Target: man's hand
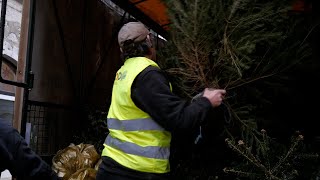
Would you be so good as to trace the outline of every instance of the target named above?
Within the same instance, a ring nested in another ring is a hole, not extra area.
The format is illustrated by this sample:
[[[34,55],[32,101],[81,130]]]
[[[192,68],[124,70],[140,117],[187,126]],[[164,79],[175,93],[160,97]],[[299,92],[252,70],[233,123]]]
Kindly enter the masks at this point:
[[[221,105],[223,98],[224,100],[224,96],[226,93],[227,92],[223,89],[214,89],[206,88],[204,91],[203,97],[204,97],[208,98],[211,103],[212,107],[216,107]]]

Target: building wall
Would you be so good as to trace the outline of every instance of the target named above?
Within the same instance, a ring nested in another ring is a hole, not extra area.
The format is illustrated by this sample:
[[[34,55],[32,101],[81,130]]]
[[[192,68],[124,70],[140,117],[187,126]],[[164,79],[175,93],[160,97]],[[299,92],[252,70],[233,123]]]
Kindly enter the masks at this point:
[[[16,60],[18,59],[18,55],[20,36],[21,23],[22,13],[22,1],[12,0],[7,0],[7,5],[6,18],[5,27],[4,40],[3,53],[11,57]],[[1,3],[0,6],[1,8]]]
[[[3,61],[1,69],[1,75],[3,79],[14,81],[15,79],[15,71],[16,67],[8,63],[4,60]],[[4,94],[14,96],[15,88],[14,86],[8,85],[9,84],[0,83],[0,94]]]

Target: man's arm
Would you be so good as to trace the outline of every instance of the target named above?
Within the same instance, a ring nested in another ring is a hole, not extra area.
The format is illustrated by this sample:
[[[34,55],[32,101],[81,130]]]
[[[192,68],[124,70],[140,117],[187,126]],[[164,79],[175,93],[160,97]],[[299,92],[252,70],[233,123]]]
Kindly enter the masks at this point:
[[[37,154],[33,152],[27,144],[23,137],[20,135],[18,131],[11,126],[5,123],[3,119],[0,119],[0,168],[7,169],[9,170],[11,174],[19,179],[35,179],[35,180],[46,179],[50,180],[53,179],[58,179],[56,175],[52,170],[50,166],[40,158]]]
[[[172,132],[184,130],[188,130],[205,121],[206,116],[211,109],[212,111],[212,106],[209,100],[205,97],[201,97],[191,104],[172,93],[170,89],[169,83],[162,71],[158,68],[149,66],[136,77],[135,81],[132,86],[131,91],[131,96],[134,103],[142,110],[146,112],[156,121],[166,129]]]

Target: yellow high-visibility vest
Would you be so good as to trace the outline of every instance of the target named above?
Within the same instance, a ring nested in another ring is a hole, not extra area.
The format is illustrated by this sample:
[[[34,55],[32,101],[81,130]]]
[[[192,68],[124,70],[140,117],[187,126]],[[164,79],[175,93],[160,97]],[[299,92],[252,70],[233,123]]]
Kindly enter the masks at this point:
[[[107,118],[107,125],[110,133],[108,135],[104,143],[104,149],[101,156],[108,156],[120,164],[128,168],[142,172],[157,173],[165,173],[170,171],[169,159],[170,151],[171,133],[167,131],[151,118],[148,114],[137,107],[131,99],[131,87],[136,76],[147,67],[150,66],[160,67],[153,61],[144,57],[134,57],[126,60],[123,66],[118,71],[114,83],[112,93],[112,99]]]

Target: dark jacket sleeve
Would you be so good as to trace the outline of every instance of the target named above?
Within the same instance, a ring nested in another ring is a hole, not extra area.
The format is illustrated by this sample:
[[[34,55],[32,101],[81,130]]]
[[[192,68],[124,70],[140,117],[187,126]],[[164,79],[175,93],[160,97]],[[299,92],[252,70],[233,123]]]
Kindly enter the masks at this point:
[[[208,113],[212,108],[210,101],[206,97],[201,97],[196,101],[192,103],[182,99],[176,95],[171,92],[170,88],[169,83],[164,73],[158,68],[149,66],[137,76],[132,86],[131,91],[131,96],[133,101],[139,108],[147,113],[156,121],[167,130],[173,132],[180,131],[189,130],[201,124],[205,120]]]
[[[4,120],[0,118],[0,170],[8,169],[12,175],[22,180],[30,179],[34,180],[47,179],[49,180],[58,179],[58,178],[49,165],[45,162],[34,152],[30,148],[27,144],[23,137],[19,133],[19,132],[10,125],[4,122]]]

